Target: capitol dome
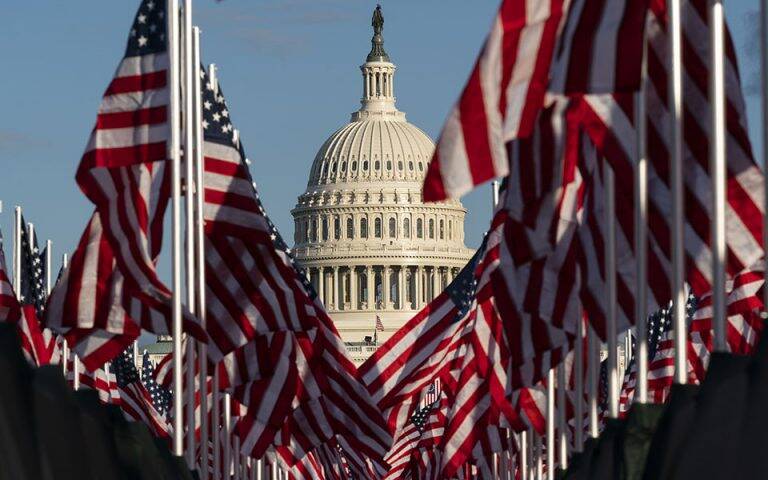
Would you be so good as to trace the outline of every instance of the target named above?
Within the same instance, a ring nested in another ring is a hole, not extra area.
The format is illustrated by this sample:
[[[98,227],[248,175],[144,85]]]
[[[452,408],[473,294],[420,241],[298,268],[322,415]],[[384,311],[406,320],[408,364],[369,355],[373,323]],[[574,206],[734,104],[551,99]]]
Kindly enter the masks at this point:
[[[397,110],[394,92],[395,66],[384,49],[382,34],[383,20],[378,9],[374,14],[372,47],[361,69],[363,83],[361,108],[352,114],[349,122],[335,132],[322,144],[312,164],[306,189],[292,212],[295,222],[294,253],[325,305],[355,362],[360,363],[375,350],[376,345],[388,337],[445,288],[474,253],[464,245],[464,219],[466,211],[460,202],[426,203],[422,201],[422,183],[435,147],[428,135],[406,120],[405,113]]]

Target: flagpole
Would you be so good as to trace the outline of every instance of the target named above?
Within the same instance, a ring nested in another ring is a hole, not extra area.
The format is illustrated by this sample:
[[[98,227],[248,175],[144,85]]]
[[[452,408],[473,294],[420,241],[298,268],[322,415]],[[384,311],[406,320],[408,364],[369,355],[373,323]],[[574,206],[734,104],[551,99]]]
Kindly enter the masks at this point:
[[[761,89],[763,132],[763,175],[764,183],[768,178],[768,141],[768,101],[768,0],[761,0],[760,5],[761,29],[760,33],[761,37],[761,62],[762,76]],[[763,242],[763,248],[764,252],[768,252],[768,188],[764,187]],[[768,288],[763,288],[763,307],[764,317],[768,316]],[[768,286],[768,254],[764,254],[764,284]]]
[[[616,215],[615,192],[615,181],[613,169],[606,160],[604,167],[605,223],[606,227],[605,254],[605,272],[607,289],[606,308],[606,336],[608,352],[608,384],[609,414],[611,418],[618,418],[619,395],[618,374],[617,337],[617,298],[616,275],[616,244],[615,223]]]
[[[584,338],[584,323],[583,318],[580,318],[577,324],[577,338],[574,350],[574,373],[575,377],[574,408],[575,425],[574,432],[574,450],[578,452],[582,451],[583,447],[583,425],[584,411],[583,407],[584,387],[584,360],[583,356]]]
[[[710,0],[710,63],[709,92],[711,108],[710,144],[710,168],[713,192],[712,205],[713,212],[711,228],[712,244],[712,284],[713,306],[714,351],[726,351],[726,330],[725,283],[726,279],[725,264],[726,259],[725,216],[726,186],[725,157],[726,153],[725,136],[726,121],[725,115],[724,17],[722,0]]]
[[[63,371],[63,375],[66,376],[67,372],[67,361],[69,357],[69,349],[67,341],[62,336],[62,351],[63,365],[62,369]],[[62,269],[66,270],[68,266],[68,254],[64,253],[62,256]],[[77,362],[73,362],[73,368],[76,363]]]
[[[549,480],[555,480],[554,472],[555,458],[555,397],[555,369],[551,367],[547,373],[547,391],[546,422],[547,469]]]
[[[568,445],[567,432],[566,409],[566,388],[567,388],[564,363],[561,363],[557,368],[557,380],[558,384],[557,393],[557,416],[558,420],[559,458],[558,463],[560,468],[564,470],[568,469]]]
[[[185,226],[185,272],[186,304],[191,313],[195,314],[195,261],[194,196],[192,184],[194,168],[193,160],[195,120],[193,87],[194,67],[193,62],[192,21],[192,0],[184,0],[182,34],[182,43],[183,87],[182,91],[183,95],[184,164],[185,172],[184,188]],[[195,469],[195,432],[196,428],[195,411],[195,390],[194,386],[195,374],[195,353],[196,345],[192,338],[188,337],[186,343],[186,371],[185,378],[187,387],[185,393],[187,399],[186,406],[186,422],[187,426],[186,447],[186,460],[190,469]]]
[[[637,279],[636,290],[635,315],[637,385],[636,402],[647,403],[648,350],[647,327],[647,188],[647,141],[646,118],[647,114],[646,103],[647,73],[647,44],[644,38],[642,51],[640,89],[635,98],[635,121],[637,136],[637,160],[635,170],[635,212],[634,224],[635,230],[636,272]]]
[[[224,418],[222,430],[223,430],[223,436],[225,441],[224,446],[224,463],[225,479],[229,479],[231,470],[230,470],[232,459],[231,444],[232,446],[231,429],[231,399],[229,393],[225,393],[223,397],[224,399]]]
[[[195,220],[194,225],[195,235],[196,261],[195,270],[197,286],[195,290],[197,303],[196,308],[197,316],[203,329],[207,326],[206,314],[205,279],[205,257],[203,223],[203,142],[201,127],[202,117],[201,92],[202,88],[200,74],[195,74],[194,79],[194,85],[193,89],[197,94],[194,100],[194,158],[194,171],[195,186],[194,190],[195,208]],[[199,379],[201,395],[200,401],[201,421],[201,445],[206,446],[209,438],[207,384],[208,371],[207,356],[207,344],[199,342]],[[201,57],[200,28],[195,26],[193,30],[193,64],[196,71],[201,64]],[[200,470],[201,480],[208,480],[207,456],[205,464]]]
[[[46,241],[46,255],[45,259],[46,279],[46,296],[47,298],[50,294],[52,287],[51,268],[52,270],[52,242],[50,239]]]
[[[220,382],[218,369],[215,369],[213,373],[212,400],[213,404],[212,409],[212,423],[210,427],[213,439],[214,453],[213,464],[214,462],[214,480],[221,480],[221,460],[219,426],[221,415],[221,394],[219,390]],[[217,68],[215,64],[210,64],[208,70],[209,80],[214,91],[217,89]],[[205,291],[204,289],[200,292],[202,295]],[[198,178],[198,183],[202,180]],[[202,223],[199,227],[202,228]]]
[[[19,206],[15,206],[15,222],[13,248],[14,248],[13,257],[13,285],[17,296],[21,294],[21,250],[22,208]]]
[[[179,35],[179,0],[167,0],[167,30],[169,45],[170,122],[171,131],[168,156],[171,161],[172,187],[172,312],[173,360],[174,364],[173,377],[173,409],[174,413],[173,426],[173,454],[180,457],[184,454],[183,419],[183,379],[182,370],[183,354],[182,350],[181,283],[181,259],[182,255],[181,234],[181,219],[180,178],[181,170],[179,149],[180,145],[179,118],[180,114]]]
[[[600,354],[600,343],[599,338],[592,326],[587,325],[588,333],[588,380],[589,434],[591,438],[598,438],[599,434],[598,409],[598,393]]]
[[[520,440],[519,449],[519,467],[521,474],[521,480],[529,480],[528,461],[529,452],[528,445],[528,431],[522,431],[519,435]]]
[[[492,209],[495,210],[498,205],[499,199],[500,188],[500,184],[498,180],[494,180],[491,185],[492,193]]]
[[[535,439],[536,459],[535,469],[536,475],[536,480],[544,480],[543,471],[543,457],[542,459],[543,450],[542,439],[540,435],[534,435]]]

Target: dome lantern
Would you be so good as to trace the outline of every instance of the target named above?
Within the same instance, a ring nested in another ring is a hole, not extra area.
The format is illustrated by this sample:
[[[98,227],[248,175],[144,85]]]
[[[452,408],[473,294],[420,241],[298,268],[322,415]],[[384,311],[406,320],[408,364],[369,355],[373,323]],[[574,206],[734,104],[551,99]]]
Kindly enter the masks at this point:
[[[384,49],[383,30],[384,21],[381,6],[377,5],[372,18],[372,25],[374,32],[371,42],[372,46],[364,64],[360,67],[363,78],[363,95],[361,99],[362,108],[353,114],[353,119],[370,114],[386,114],[398,116],[405,116],[395,108],[394,83],[394,76],[396,67],[392,62]]]

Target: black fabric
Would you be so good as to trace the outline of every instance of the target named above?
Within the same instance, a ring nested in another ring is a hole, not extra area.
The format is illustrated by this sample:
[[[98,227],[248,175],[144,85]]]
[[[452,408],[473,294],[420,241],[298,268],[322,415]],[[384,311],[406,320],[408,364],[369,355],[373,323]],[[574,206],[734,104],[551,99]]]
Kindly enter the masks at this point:
[[[146,426],[135,422],[127,422],[117,410],[120,416],[114,415],[114,410],[111,414],[114,423],[112,432],[114,440],[118,448],[118,459],[123,469],[131,479],[140,480],[161,480],[173,478],[168,471],[155,446],[151,436]]]
[[[747,399],[741,424],[741,434],[738,443],[739,458],[735,464],[735,474],[731,475],[731,479],[750,478],[765,478],[768,473],[768,454],[766,454],[766,445],[768,445],[768,335],[762,335],[747,371],[748,378]]]
[[[596,451],[596,447],[598,443],[598,439],[592,438],[588,438],[584,444],[582,452],[576,454],[572,458],[568,469],[564,478],[567,480],[585,480],[589,479],[589,474]]]
[[[37,479],[44,478],[35,428],[30,406],[32,402],[31,381],[32,371],[22,353],[19,339],[14,324],[2,323],[0,327],[0,479],[16,480],[21,479]]]
[[[664,405],[652,404],[635,404],[631,406],[626,418],[626,425],[620,440],[622,461],[621,480],[638,480],[642,479],[650,444],[664,410]]]
[[[733,473],[738,455],[739,440],[741,435],[741,419],[746,406],[748,381],[747,368],[752,358],[720,352],[713,352],[705,379],[696,398],[696,410],[695,417],[684,443],[684,448],[674,467],[674,478],[685,479],[716,479],[729,478]]]
[[[683,443],[686,435],[689,430],[694,417],[696,404],[695,398],[700,387],[693,385],[687,385],[673,384],[665,408],[652,439],[643,475],[643,480],[653,480],[672,479],[673,469],[675,463],[679,458],[684,447]]]
[[[32,381],[33,405],[36,430],[42,454],[50,467],[51,478],[58,480],[85,480],[95,478],[90,468],[89,453],[82,428],[79,409],[58,365],[48,365],[35,370]]]
[[[122,469],[118,460],[117,446],[112,435],[113,421],[106,407],[100,400],[97,392],[89,389],[83,389],[74,394],[77,403],[81,411],[83,433],[87,444],[91,463],[91,469],[97,479],[114,479],[129,480],[130,478]]]
[[[594,480],[613,479],[618,479],[621,471],[621,464],[622,460],[620,440],[625,427],[625,421],[616,419],[606,419],[604,429],[600,436],[589,472],[589,479]]]

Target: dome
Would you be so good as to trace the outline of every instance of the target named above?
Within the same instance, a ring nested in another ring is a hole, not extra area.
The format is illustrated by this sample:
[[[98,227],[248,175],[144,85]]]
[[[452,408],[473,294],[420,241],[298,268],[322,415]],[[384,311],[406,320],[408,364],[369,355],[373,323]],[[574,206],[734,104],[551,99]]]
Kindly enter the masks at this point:
[[[390,116],[354,113],[352,121],[335,132],[327,139],[317,153],[311,170],[308,187],[319,187],[336,184],[389,181],[413,183],[421,185],[435,147],[431,139],[419,128],[406,121],[404,115]]]
[[[349,122],[334,132],[320,147],[310,168],[306,191],[301,194],[292,213],[295,222],[293,254],[323,302],[355,363],[361,363],[376,349],[378,340],[384,340],[441,292],[457,275],[474,253],[464,245],[464,219],[466,211],[459,201],[451,200],[439,203],[423,203],[422,198],[422,183],[435,148],[433,141],[420,129],[407,121],[405,114],[397,109],[394,93],[394,76],[396,69],[385,49],[382,34],[383,18],[378,7],[374,14],[372,48],[361,68],[363,88],[360,108],[352,114]]]

